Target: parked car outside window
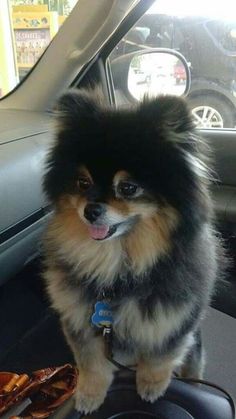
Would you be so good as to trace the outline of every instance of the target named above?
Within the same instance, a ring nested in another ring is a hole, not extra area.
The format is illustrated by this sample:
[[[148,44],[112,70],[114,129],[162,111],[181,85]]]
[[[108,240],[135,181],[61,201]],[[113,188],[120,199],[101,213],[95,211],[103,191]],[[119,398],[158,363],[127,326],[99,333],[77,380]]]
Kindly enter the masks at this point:
[[[110,56],[111,63],[117,57],[137,50],[151,48],[169,48],[180,52],[188,62],[191,74],[191,87],[187,97],[197,128],[234,128],[236,124],[236,19],[231,19],[230,7],[227,18],[216,17],[214,9],[205,15],[204,10],[192,11],[187,7],[187,3],[182,0],[180,6],[181,13],[172,14],[171,9],[159,2],[155,2],[153,7],[146,13],[142,17],[120,42]],[[176,66],[174,73],[177,85],[184,82],[183,68]],[[158,13],[158,4],[163,12]],[[221,8],[226,10],[222,3]]]

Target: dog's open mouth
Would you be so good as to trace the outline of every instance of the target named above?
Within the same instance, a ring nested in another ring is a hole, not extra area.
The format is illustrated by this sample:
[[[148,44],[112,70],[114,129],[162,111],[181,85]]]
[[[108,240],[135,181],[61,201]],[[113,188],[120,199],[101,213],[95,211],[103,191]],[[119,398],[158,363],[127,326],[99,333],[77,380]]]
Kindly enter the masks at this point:
[[[102,240],[107,239],[107,238],[112,236],[116,231],[118,227],[121,223],[116,224],[111,226],[105,225],[89,225],[88,227],[90,236],[95,240]]]

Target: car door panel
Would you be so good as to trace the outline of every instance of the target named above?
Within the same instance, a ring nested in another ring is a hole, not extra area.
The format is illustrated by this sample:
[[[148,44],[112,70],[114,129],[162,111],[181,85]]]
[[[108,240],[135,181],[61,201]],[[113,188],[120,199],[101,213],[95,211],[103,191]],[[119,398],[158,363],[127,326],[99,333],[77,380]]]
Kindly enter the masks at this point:
[[[46,114],[40,113],[33,113],[32,118],[29,112],[21,112],[19,117],[14,119],[15,113],[6,112],[1,115],[0,126],[2,131],[0,136],[1,140],[0,147],[0,196],[2,196],[0,210],[0,284],[17,272],[27,261],[33,257],[39,249],[40,243],[40,236],[47,219],[48,205],[42,191],[42,174],[44,170],[45,155],[52,137],[48,129],[48,124],[50,119]],[[16,129],[18,124],[19,130]]]

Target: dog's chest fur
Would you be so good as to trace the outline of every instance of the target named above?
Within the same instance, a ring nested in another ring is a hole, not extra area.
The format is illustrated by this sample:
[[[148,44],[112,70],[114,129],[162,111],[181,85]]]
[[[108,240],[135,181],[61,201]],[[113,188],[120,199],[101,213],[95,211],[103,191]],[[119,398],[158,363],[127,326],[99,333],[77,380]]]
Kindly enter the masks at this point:
[[[125,296],[125,293],[122,298],[116,299],[110,302],[114,320],[113,329],[116,340],[120,342],[122,346],[127,347],[131,346],[142,351],[147,349],[151,351],[157,348],[161,349],[164,343],[166,343],[170,337],[178,333],[183,324],[190,315],[193,306],[188,302],[181,304],[178,306],[161,304],[161,301],[156,301],[156,305],[152,303],[151,311],[148,306],[144,308],[143,302],[140,302],[137,296]],[[56,310],[60,312],[62,318],[70,329],[73,334],[81,335],[81,331],[86,334],[94,331],[91,320],[94,308],[96,302],[103,299],[100,294],[96,300],[95,295],[89,299],[86,294],[82,284],[68,286],[68,277],[64,274],[53,273],[48,271],[47,277],[49,286],[49,293],[54,296],[53,301],[53,305]]]
[[[62,265],[60,274],[47,271],[46,276],[49,294],[52,298],[53,305],[74,334],[84,331],[92,331],[91,318],[95,303],[100,300],[106,300],[111,303],[114,319],[114,332],[118,341],[140,347],[142,351],[146,348],[151,350],[157,347],[161,349],[166,342],[178,335],[178,339],[191,328],[199,315],[197,299],[199,284],[199,274],[194,281],[193,267],[186,267],[191,262],[191,258],[181,260],[178,252],[162,262],[153,262],[152,268],[147,269],[148,265],[146,257],[139,257],[140,265],[130,263],[120,241],[115,241],[113,246],[109,243],[76,243],[73,239],[68,240],[68,230],[63,230],[63,234],[60,238],[60,245],[57,254],[60,260],[67,260],[67,267]]]
[[[159,301],[152,311],[152,316],[145,315],[140,308],[138,301],[134,299],[130,299],[123,302],[115,312],[114,319],[114,331],[118,338],[125,342],[133,341],[134,344],[138,345],[143,349],[147,348],[151,351],[157,347],[161,348],[164,342],[166,342],[168,338],[178,332],[191,310],[189,304],[177,307],[164,307]]]

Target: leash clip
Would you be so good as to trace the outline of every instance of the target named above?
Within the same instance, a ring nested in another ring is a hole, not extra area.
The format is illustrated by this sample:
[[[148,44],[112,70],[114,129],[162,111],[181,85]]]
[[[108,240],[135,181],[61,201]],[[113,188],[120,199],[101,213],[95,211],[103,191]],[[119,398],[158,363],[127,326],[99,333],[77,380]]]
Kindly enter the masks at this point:
[[[111,325],[107,326],[104,326],[103,331],[103,337],[106,339],[110,339],[112,334],[112,329]]]

